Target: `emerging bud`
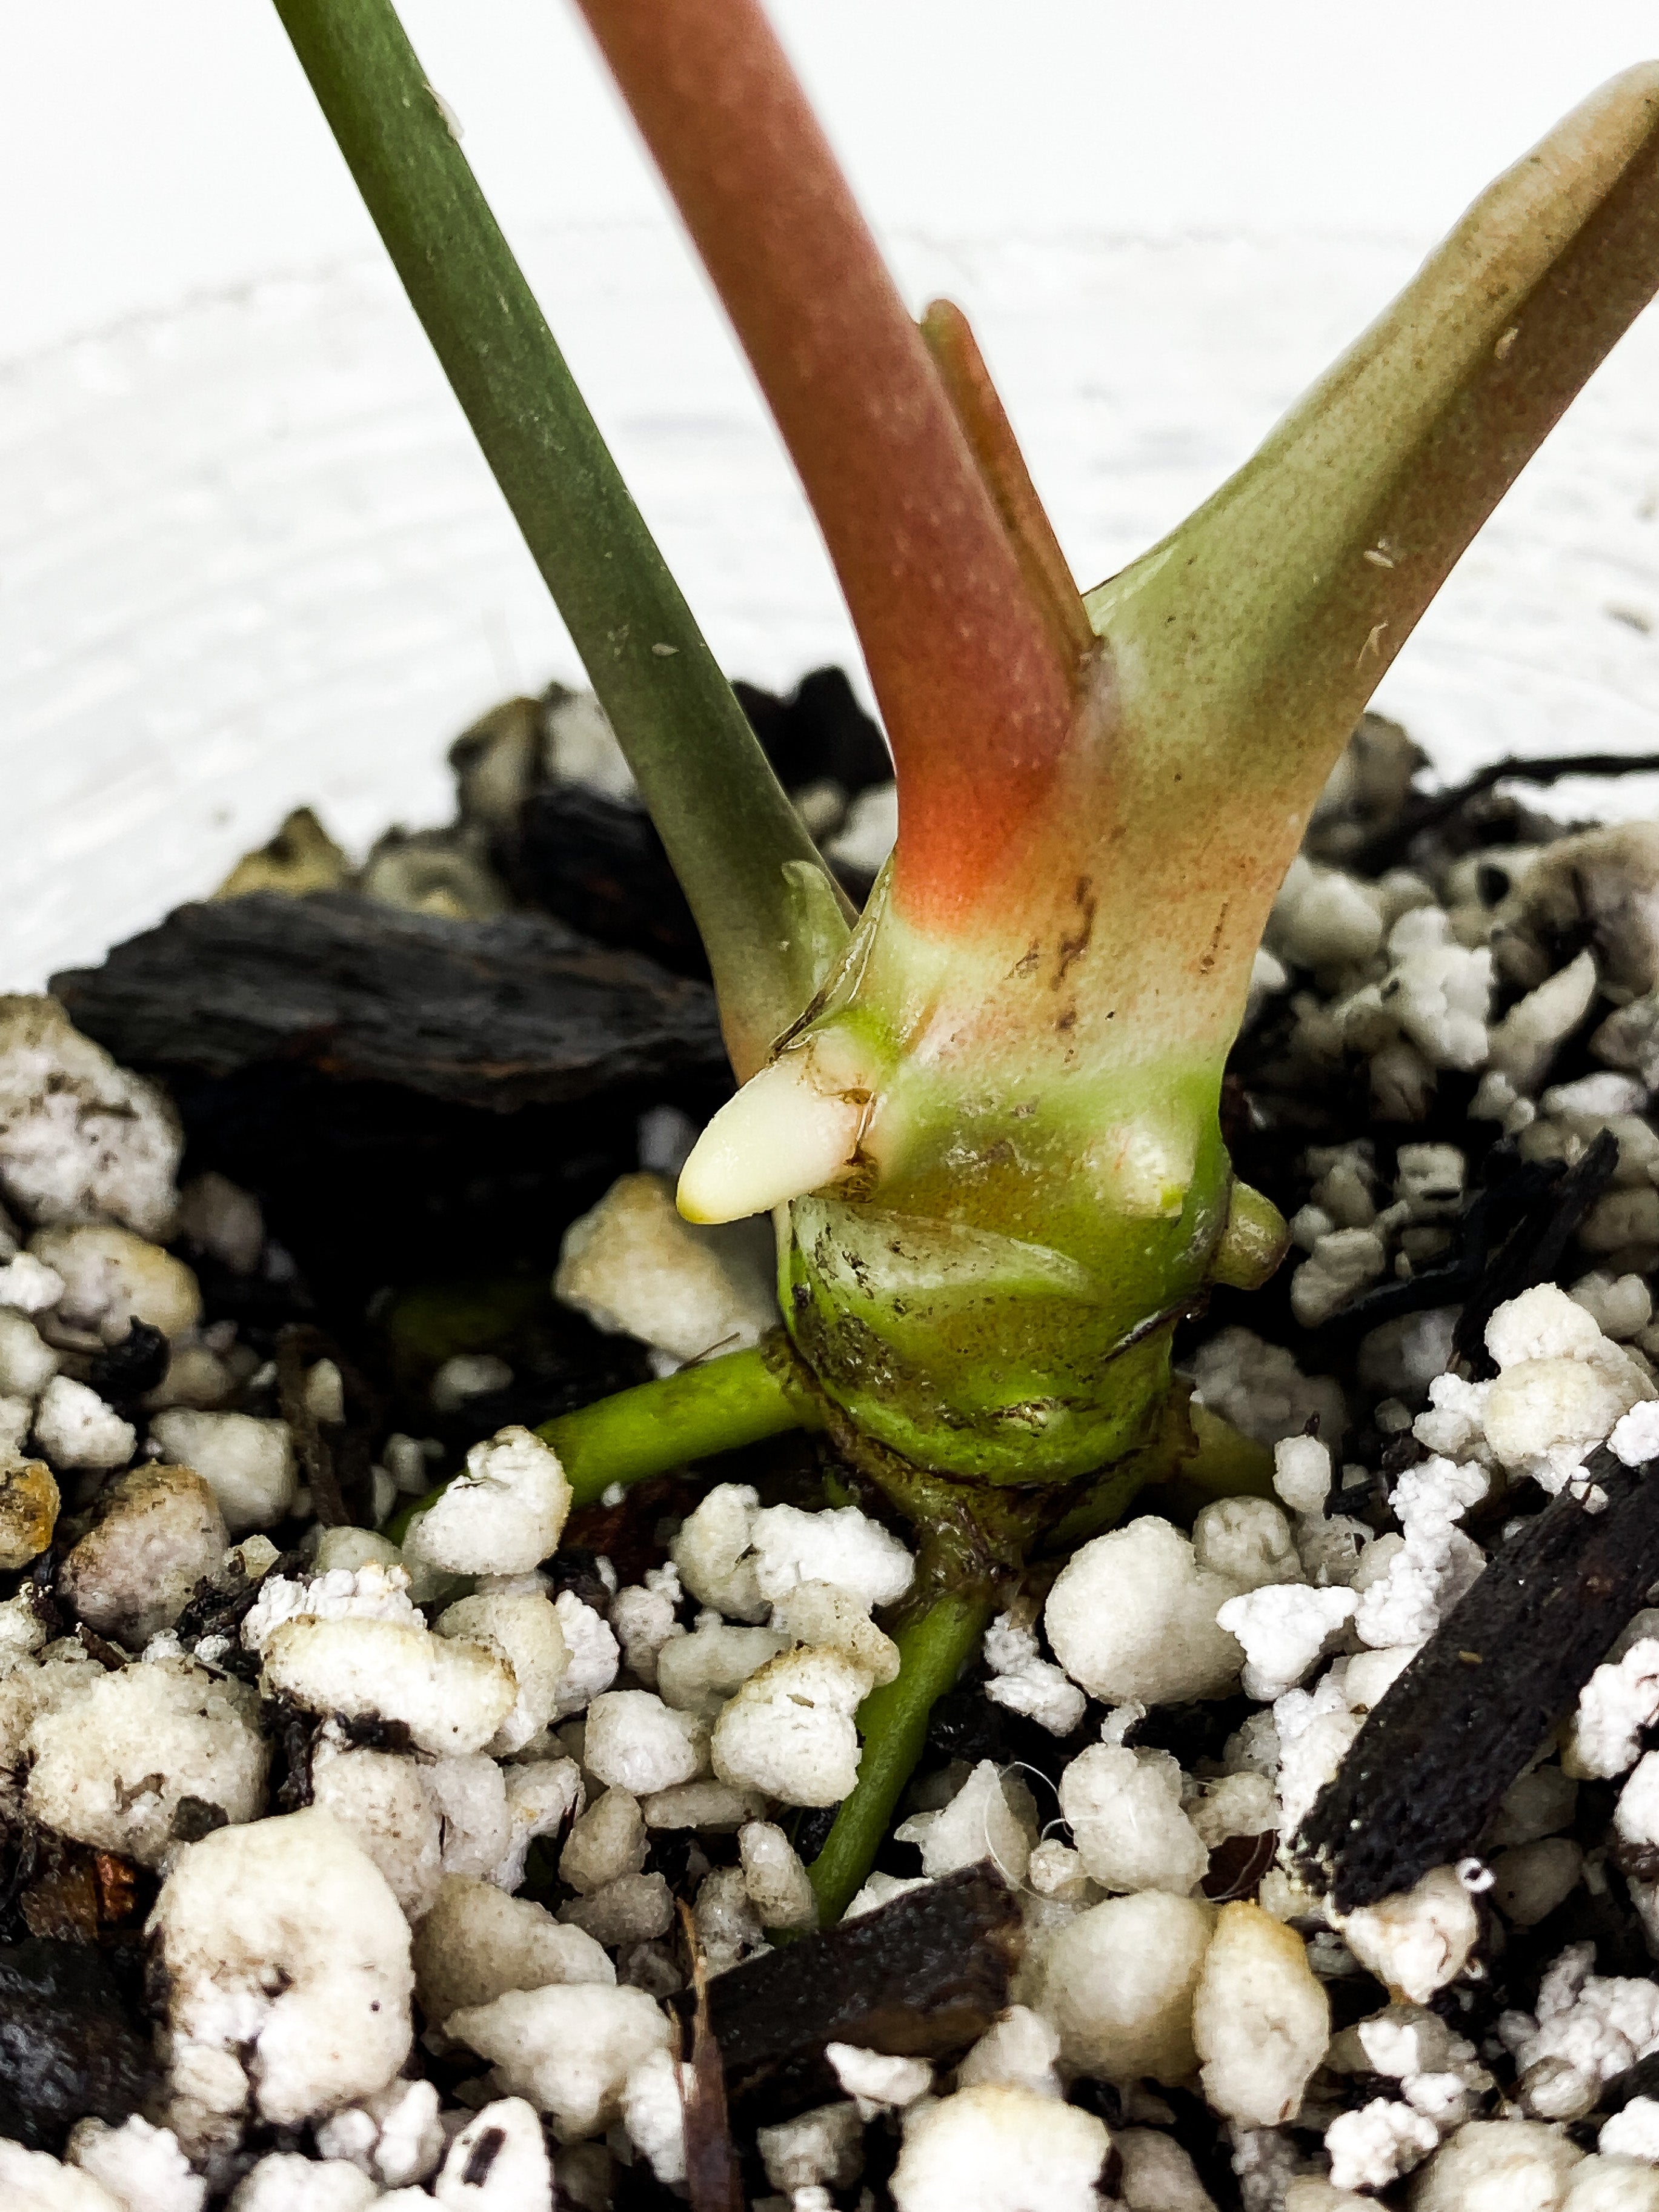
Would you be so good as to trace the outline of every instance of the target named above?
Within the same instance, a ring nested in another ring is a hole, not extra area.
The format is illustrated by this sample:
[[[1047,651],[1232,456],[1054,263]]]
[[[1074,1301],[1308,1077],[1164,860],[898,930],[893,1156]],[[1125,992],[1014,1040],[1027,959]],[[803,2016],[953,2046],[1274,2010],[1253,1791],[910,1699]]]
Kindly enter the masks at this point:
[[[844,1181],[854,1172],[872,1095],[866,1081],[831,1046],[834,1038],[811,1038],[762,1070],[718,1111],[705,1129],[682,1169],[678,1192],[678,1210],[690,1222],[715,1224],[766,1212],[812,1191]]]

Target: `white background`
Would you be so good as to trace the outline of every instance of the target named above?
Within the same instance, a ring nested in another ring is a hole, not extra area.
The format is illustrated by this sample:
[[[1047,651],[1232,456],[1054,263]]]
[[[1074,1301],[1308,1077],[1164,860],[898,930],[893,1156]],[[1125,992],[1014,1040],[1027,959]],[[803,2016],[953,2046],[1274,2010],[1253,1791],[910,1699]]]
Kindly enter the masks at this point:
[[[1429,241],[1487,180],[1602,77],[1659,50],[1659,6],[1648,0],[773,0],[773,11],[867,206],[880,223],[954,234],[1062,225],[1109,232],[1294,227],[1384,231]],[[1,0],[0,356],[198,291],[363,250],[371,233],[267,0]],[[433,81],[463,120],[466,149],[508,228],[562,218],[650,214],[661,204],[568,0],[405,0],[402,14]]]
[[[361,850],[389,820],[441,821],[453,803],[443,751],[453,734],[504,691],[580,675],[573,651],[384,259],[268,0],[0,0],[0,768],[9,861],[0,987],[30,988],[211,887],[296,804],[316,804],[337,836]],[[1283,408],[1362,328],[1478,190],[1605,76],[1659,47],[1659,0],[773,0],[775,15],[911,297],[946,290],[969,308],[1079,579],[1105,575],[1159,537],[1242,461]],[[404,0],[404,18],[641,507],[725,667],[781,689],[824,660],[859,666],[830,573],[790,471],[568,0]],[[1616,351],[1461,566],[1378,692],[1450,775],[1504,753],[1659,746],[1659,313]],[[1659,809],[1659,778],[1556,792],[1566,812]]]

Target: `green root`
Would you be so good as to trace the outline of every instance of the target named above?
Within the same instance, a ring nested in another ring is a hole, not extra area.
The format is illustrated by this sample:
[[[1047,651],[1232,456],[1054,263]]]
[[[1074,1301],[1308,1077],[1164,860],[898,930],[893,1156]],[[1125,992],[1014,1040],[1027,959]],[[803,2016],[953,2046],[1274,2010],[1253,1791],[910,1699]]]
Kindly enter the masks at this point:
[[[999,1601],[980,1583],[969,1581],[940,1596],[921,1619],[896,1632],[902,1669],[893,1683],[871,1692],[856,1717],[863,1748],[857,1784],[840,1810],[821,1855],[808,1869],[823,1925],[832,1925],[863,1883],[924,1746],[931,1710],[970,1661]],[[1103,1474],[1069,1513],[1037,1540],[1048,1556],[1062,1556],[1121,1521],[1142,1488],[1161,1488],[1172,1510],[1188,1518],[1215,1498],[1238,1494],[1272,1496],[1273,1454],[1200,1406],[1173,1401],[1160,1438]],[[1009,1492],[992,1491],[987,1502],[993,1509],[1008,1503]],[[940,1553],[936,1516],[930,1523],[936,1561]]]
[[[823,1927],[834,1924],[862,1885],[924,1746],[931,1710],[970,1662],[995,1607],[989,1594],[959,1589],[942,1595],[921,1618],[896,1632],[902,1663],[896,1680],[871,1692],[856,1716],[863,1747],[857,1784],[842,1805],[823,1850],[808,1870]]]
[[[764,1346],[708,1359],[656,1381],[636,1386],[542,1424],[536,1432],[556,1454],[572,1488],[576,1509],[598,1503],[613,1485],[627,1486],[691,1461],[735,1449],[788,1431],[822,1425],[813,1399],[793,1378],[789,1356]],[[401,1510],[382,1532],[394,1543],[402,1543],[412,1522],[442,1494],[447,1481]]]
[[[549,1421],[536,1431],[558,1455],[578,1507],[597,1503],[612,1485],[628,1486],[684,1463],[732,1450],[792,1430],[818,1425],[813,1402],[793,1381],[787,1361],[763,1346],[690,1365],[661,1380],[641,1385]]]
[[[1143,1486],[1161,1487],[1170,1510],[1185,1517],[1220,1496],[1271,1493],[1272,1454],[1205,1409],[1174,1398],[1158,1438],[1105,1472],[1059,1522],[1019,1528],[1015,1493],[989,1491],[973,1503],[1010,1518],[999,1545],[990,1526],[971,1544],[964,1529],[953,1547],[934,1488],[964,1493],[970,1486],[912,1471],[925,1496],[906,1499],[932,1533],[933,1568],[948,1584],[923,1614],[895,1632],[902,1663],[896,1680],[871,1692],[856,1716],[862,1747],[859,1778],[809,1871],[822,1926],[834,1924],[865,1881],[924,1747],[932,1710],[972,1660],[997,1604],[993,1584],[1014,1578],[1031,1540],[1044,1553],[1063,1555],[1121,1520]],[[579,1508],[599,1503],[607,1492],[792,1430],[823,1428],[827,1416],[780,1339],[757,1348],[721,1356],[611,1396],[542,1425],[538,1432],[559,1456]],[[383,1533],[401,1544],[413,1520],[442,1493],[443,1484],[398,1514]]]

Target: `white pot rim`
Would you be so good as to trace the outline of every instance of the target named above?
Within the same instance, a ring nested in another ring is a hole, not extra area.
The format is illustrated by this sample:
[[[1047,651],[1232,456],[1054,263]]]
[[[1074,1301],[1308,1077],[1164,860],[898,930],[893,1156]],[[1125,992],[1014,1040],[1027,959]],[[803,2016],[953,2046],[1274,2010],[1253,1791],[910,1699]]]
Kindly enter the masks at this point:
[[[493,697],[579,673],[573,653],[388,268],[368,258],[185,301],[0,368],[0,734],[10,860],[0,983],[27,989],[204,891],[295,803],[314,801],[342,842],[360,847],[386,823],[441,820],[450,807],[443,747]],[[1064,229],[951,240],[898,235],[891,249],[912,297],[949,291],[975,320],[1064,543],[1086,583],[1121,565],[1208,492],[1411,271],[1420,249],[1405,240],[1322,234],[1121,237]],[[1616,351],[1481,537],[1386,681],[1376,703],[1404,719],[1449,777],[1501,754],[1659,749],[1659,318],[1647,317]],[[785,459],[682,243],[665,225],[564,225],[516,242],[574,368],[717,653],[732,672],[777,686],[832,659],[861,675],[832,578]],[[1557,790],[1560,811],[1659,811],[1659,779]]]

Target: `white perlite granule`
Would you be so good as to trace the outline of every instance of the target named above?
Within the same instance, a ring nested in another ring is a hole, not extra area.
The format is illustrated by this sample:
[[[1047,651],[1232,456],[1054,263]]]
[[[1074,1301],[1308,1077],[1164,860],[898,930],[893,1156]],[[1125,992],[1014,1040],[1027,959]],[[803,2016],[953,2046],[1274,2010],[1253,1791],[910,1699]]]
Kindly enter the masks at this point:
[[[506,1993],[485,2005],[458,2010],[444,2022],[446,2033],[492,2063],[502,2084],[549,2116],[558,2140],[569,2142],[599,2134],[621,2117],[623,2089],[632,2069],[655,2050],[672,2054],[677,2039],[669,2021],[653,1999],[638,1989],[576,1984]]]
[[[282,1695],[315,1714],[394,1722],[406,1728],[416,1749],[437,1754],[477,1753],[494,1735],[514,1705],[518,1688],[512,1668],[495,1649],[466,1638],[437,1636],[398,1620],[364,1618],[327,1620],[300,1618],[272,1630],[264,1646],[261,1684],[267,1695]]]
[[[556,1711],[569,1659],[559,1613],[545,1596],[535,1592],[503,1592],[472,1595],[448,1607],[434,1624],[440,1636],[466,1638],[494,1648],[510,1665],[517,1690],[513,1706],[484,1748],[494,1757],[505,1758],[523,1750],[545,1728]]]
[[[441,1882],[436,1904],[416,1927],[412,1948],[416,1992],[427,2018],[440,2023],[459,2010],[488,2005],[509,1990],[538,1989],[561,1983],[614,1985],[617,1968],[599,1942],[578,1928],[561,1923],[533,1899],[507,1895],[489,1882],[446,1875]]]
[[[1110,2146],[1106,2125],[1093,2116],[1015,2085],[987,2083],[917,2108],[906,2124],[903,2146],[890,2185],[897,2212],[1096,2212],[1097,2187]]]
[[[527,1429],[510,1426],[467,1453],[465,1469],[410,1526],[404,1548],[412,1560],[455,1574],[509,1574],[530,1571],[554,1552],[570,1508],[572,1492],[555,1453]]]
[[[106,1052],[74,1030],[59,1003],[49,997],[0,998],[0,1194],[38,1222],[114,1220],[149,1237],[167,1234],[178,1206],[174,1182],[183,1142],[177,1115],[160,1087],[118,1066]]]
[[[36,1445],[55,1468],[61,1470],[105,1469],[123,1466],[131,1459],[137,1442],[137,1431],[87,1385],[59,1374],[48,1382],[34,1410],[33,1433]]]
[[[100,1633],[137,1649],[174,1623],[198,1584],[219,1571],[229,1535],[212,1491],[198,1474],[187,1467],[142,1468],[116,1480],[100,1500],[101,1517],[70,1552],[59,1572],[58,1587],[83,1620]]]
[[[749,1677],[722,1711],[714,1730],[711,1749],[715,1774],[735,1788],[750,1787],[794,1806],[835,1805],[849,1794],[857,1779],[860,1752],[853,1716],[872,1686],[871,1677],[840,1652],[805,1647],[771,1660]]]
[[[1330,2007],[1323,1988],[1310,1971],[1302,1938],[1255,1905],[1235,1901],[1223,1907],[1205,1958],[1194,1998],[1194,2034],[1206,2097],[1215,2112],[1249,2127],[1272,2127],[1294,2118],[1313,2072],[1323,2058],[1330,2033]]]
[[[395,1897],[372,1862],[325,1813],[309,1810],[220,1830],[184,1850],[163,1886],[149,1927],[166,1974],[167,2053],[173,2095],[193,2100],[211,2112],[234,2113],[248,2104],[272,2124],[297,2124],[383,2089],[400,2067],[411,2043],[410,1931]]]
[[[1158,1890],[1185,1897],[1203,1876],[1209,1854],[1182,1807],[1182,1778],[1177,1763],[1168,1753],[1135,1751],[1103,1742],[1085,1751],[1063,1771],[1059,1787],[1060,1810],[1070,1827],[1085,1871],[1107,1891],[1123,1893]]]
[[[82,2120],[71,2130],[65,2155],[70,2165],[109,2190],[125,2212],[202,2212],[207,2199],[207,2180],[193,2172],[176,2136],[168,2129],[154,2127],[136,2112],[117,2128],[98,2119]]]
[[[1044,1626],[1060,1665],[1085,1690],[1105,1701],[1151,1704],[1220,1694],[1236,1678],[1243,1657],[1237,1641],[1216,1624],[1217,1611],[1238,1591],[1232,1581],[1199,1566],[1191,1541],[1167,1522],[1148,1516],[1083,1546],[1057,1577],[1044,1610]]]
[[[253,1822],[263,1807],[270,1751],[258,1726],[258,1700],[251,1687],[180,1657],[103,1673],[35,1722],[27,1741],[33,1761],[25,1793],[33,1818],[94,1847],[123,1853],[148,1866],[163,1865],[175,1850],[173,1825],[184,1799],[216,1806],[230,1823]]]
[[[125,1228],[97,1224],[39,1229],[29,1240],[29,1256],[59,1277],[64,1290],[53,1307],[50,1326],[88,1347],[125,1341],[135,1320],[161,1330],[168,1339],[180,1339],[194,1328],[201,1315],[200,1291],[191,1269],[161,1248]]]
[[[582,1759],[588,1771],[608,1787],[629,1790],[640,1796],[691,1781],[708,1770],[708,1732],[696,1716],[672,1709],[650,1691],[610,1691],[593,1699],[588,1709]]]
[[[211,1486],[233,1536],[274,1526],[291,1510],[297,1486],[297,1474],[287,1423],[228,1412],[201,1411],[179,1407],[157,1413],[151,1421],[151,1434],[164,1457],[193,1468]]]
[[[443,1865],[445,1835],[441,1801],[425,1769],[410,1756],[345,1746],[335,1740],[331,1723],[314,1747],[312,1761],[312,1802],[343,1828],[380,1869],[411,1924],[429,1910],[436,1899]]]
[[[1335,1923],[1354,1956],[1389,1986],[1422,2004],[1462,1972],[1479,1936],[1480,1922],[1477,1904],[1452,1867],[1434,1869],[1408,1891],[1356,1911]]]
[[[750,1222],[710,1227],[690,1224],[677,1211],[672,1186],[658,1174],[637,1173],[618,1178],[599,1204],[565,1231],[554,1285],[556,1295],[605,1332],[634,1335],[678,1364],[754,1345],[778,1318],[768,1237],[757,1237]]]
[[[1038,1830],[1035,1803],[1025,1784],[1014,1770],[1000,1770],[993,1761],[979,1761],[945,1806],[912,1815],[895,1830],[896,1839],[916,1844],[921,1850],[923,1874],[931,1880],[988,1860],[1016,1889],[1023,1883]]]
[[[1178,2083],[1197,2069],[1192,2022],[1194,1994],[1214,1923],[1214,1908],[1201,1901],[1146,1891],[1093,1905],[1060,1926],[1043,1954],[1040,1990],[1033,2002],[1059,2032],[1063,2058],[1073,2068],[1119,2083],[1143,2077]]]
[[[992,1701],[1033,1719],[1055,1736],[1068,1736],[1082,1719],[1087,1698],[1056,1664],[1042,1657],[1035,1630],[1018,1624],[1009,1612],[996,1616],[984,1635],[983,1655],[991,1672],[985,1693]]]

